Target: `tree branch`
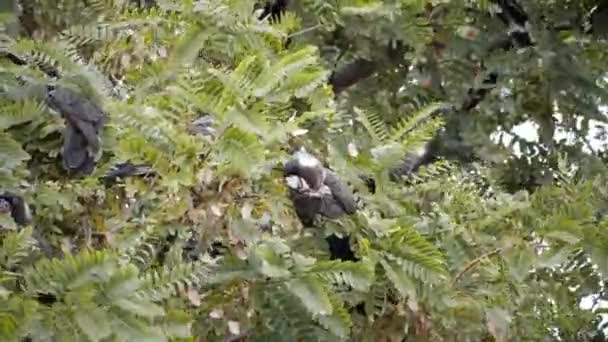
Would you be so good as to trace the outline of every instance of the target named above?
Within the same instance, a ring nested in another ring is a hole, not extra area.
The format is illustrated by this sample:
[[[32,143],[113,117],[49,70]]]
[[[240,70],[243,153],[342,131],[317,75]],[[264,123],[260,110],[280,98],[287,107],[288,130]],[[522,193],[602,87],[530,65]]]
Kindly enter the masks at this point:
[[[483,259],[488,258],[495,255],[500,253],[503,250],[500,248],[498,248],[494,250],[483,254],[478,257],[467,264],[463,270],[454,277],[450,284],[450,287],[453,287],[462,277],[462,276],[482,261]]]

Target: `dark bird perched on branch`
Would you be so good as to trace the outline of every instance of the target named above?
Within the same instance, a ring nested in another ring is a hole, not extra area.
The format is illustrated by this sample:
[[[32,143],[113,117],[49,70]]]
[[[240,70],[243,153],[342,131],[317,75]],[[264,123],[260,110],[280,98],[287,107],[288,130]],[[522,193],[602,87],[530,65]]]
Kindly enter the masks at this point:
[[[525,27],[529,19],[528,15],[520,4],[518,4],[516,0],[495,0],[500,11],[497,15],[500,20],[509,28],[509,35],[515,44],[520,47],[524,47],[533,45],[533,43],[529,33]]]
[[[254,12],[259,12],[258,20],[267,20],[271,23],[279,23],[287,8],[289,4],[289,0],[267,0],[261,7],[258,3],[254,8]],[[291,45],[292,39],[289,35],[285,40],[284,44],[284,48],[287,49]]]
[[[606,24],[608,21],[608,1],[603,0],[601,1],[597,1],[597,5],[593,7],[589,13],[585,16],[584,21],[584,25],[583,29],[585,33],[592,34],[605,39],[608,34],[608,25]]]
[[[505,24],[514,23],[523,27],[529,19],[528,15],[527,15],[522,6],[518,4],[516,0],[496,0],[497,3],[501,10],[501,11],[498,15],[499,17]]]
[[[294,154],[294,158],[284,165],[284,174],[296,212],[299,218],[305,226],[313,226],[316,218],[320,215],[332,219],[339,218],[340,216],[354,214],[357,210],[354,196],[350,189],[344,184],[340,180],[336,173],[324,167],[319,160],[302,149]]]
[[[47,89],[46,101],[49,107],[61,114],[64,119],[66,124],[63,135],[63,163],[64,167],[70,174],[83,175],[88,175],[94,170],[96,162],[96,157],[100,149],[101,143],[100,132],[106,122],[107,118],[106,114],[94,103],[80,94],[72,90],[67,88],[49,85]]]
[[[5,192],[0,195],[0,213],[10,213],[14,221],[19,225],[23,226],[27,225],[31,222],[32,218],[31,213],[29,207],[25,202],[22,197],[10,192]]]
[[[263,20],[269,16],[270,22],[277,22],[281,20],[281,16],[286,9],[289,3],[289,0],[267,0],[264,5],[261,13],[258,17],[258,20]]]
[[[304,226],[309,227],[314,226],[320,216],[331,219],[335,219],[345,215],[350,215],[355,213],[357,209],[356,202],[353,194],[347,186],[343,184],[336,173],[324,167],[318,159],[301,149],[294,154],[294,158],[284,165],[284,174],[297,215]],[[329,248],[331,259],[337,259],[353,261],[357,260],[350,246],[350,235],[341,238],[335,235],[331,235],[325,238]]]
[[[325,240],[328,244],[330,255],[330,259],[333,260],[337,259],[343,261],[356,261],[360,260],[355,256],[355,254],[351,247],[350,240],[350,235],[345,235],[344,237],[340,237],[334,234],[327,236]]]

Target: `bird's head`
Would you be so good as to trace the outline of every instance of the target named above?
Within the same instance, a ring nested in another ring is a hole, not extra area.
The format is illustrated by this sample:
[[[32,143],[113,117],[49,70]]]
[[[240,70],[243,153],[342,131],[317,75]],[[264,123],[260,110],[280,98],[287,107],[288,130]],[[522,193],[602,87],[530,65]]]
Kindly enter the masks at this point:
[[[309,153],[302,147],[298,150],[294,152],[292,159],[285,163],[284,168],[284,176],[286,177],[290,175],[300,175],[302,168],[323,168],[319,160]]]
[[[286,183],[289,188],[295,190],[300,190],[303,186],[304,185],[301,178],[295,175],[292,175],[285,178]]]
[[[323,182],[325,174],[323,166],[319,160],[307,152],[302,148],[294,154],[294,158],[293,158],[284,164],[283,173],[286,178],[293,176],[296,176],[300,178],[307,184],[308,188],[315,191],[319,189]]]
[[[58,108],[59,106],[57,98],[57,89],[56,85],[52,84],[47,84],[46,87],[46,93],[45,100],[49,107],[55,111],[59,111]]]

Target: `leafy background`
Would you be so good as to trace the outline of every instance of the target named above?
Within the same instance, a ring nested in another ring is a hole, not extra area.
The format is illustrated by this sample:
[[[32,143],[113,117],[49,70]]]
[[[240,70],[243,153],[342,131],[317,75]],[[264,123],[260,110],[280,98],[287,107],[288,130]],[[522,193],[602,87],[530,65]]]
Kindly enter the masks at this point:
[[[1,215],[0,280],[0,334],[1,340],[129,341],[206,340],[505,341],[603,341],[599,319],[602,308],[580,309],[580,299],[592,295],[596,305],[602,301],[607,267],[605,155],[587,146],[590,125],[607,121],[600,108],[606,104],[604,10],[594,1],[538,1],[522,4],[529,17],[526,30],[534,39],[533,45],[496,49],[509,35],[497,12],[502,1],[316,0],[292,1],[279,21],[257,20],[251,0],[165,0],[147,6],[115,0],[21,0],[3,11],[0,38],[0,189],[21,194],[35,213],[29,227],[17,227],[9,215]],[[302,229],[287,198],[280,167],[295,145],[305,146],[340,174],[356,192],[362,207],[357,214],[311,229]],[[42,101],[44,86],[51,81],[78,88],[83,94],[100,102],[110,118],[103,132],[103,154],[92,176],[71,179],[60,166],[63,120]],[[388,170],[399,164],[401,156],[430,140],[436,159],[402,182],[391,182]],[[132,177],[118,183],[99,180],[114,164],[127,160],[152,166],[157,176],[145,178]],[[535,122],[539,140],[531,143],[516,137],[519,149],[493,141],[495,131],[508,131],[524,122]],[[331,259],[324,235],[349,233],[358,261]],[[192,134],[189,124],[205,113],[214,116],[218,132],[213,138]],[[360,174],[373,175],[377,190],[371,194]],[[495,85],[483,82],[492,72],[498,75]],[[570,133],[571,142],[559,140],[558,132]],[[467,106],[483,88],[475,106]]]

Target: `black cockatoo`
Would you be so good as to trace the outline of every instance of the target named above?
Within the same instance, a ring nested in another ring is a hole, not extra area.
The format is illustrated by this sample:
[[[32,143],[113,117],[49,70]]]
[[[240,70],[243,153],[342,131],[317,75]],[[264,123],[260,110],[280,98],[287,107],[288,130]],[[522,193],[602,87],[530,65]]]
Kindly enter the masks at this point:
[[[357,209],[356,202],[353,194],[349,188],[341,182],[337,174],[323,166],[318,159],[302,149],[295,153],[294,158],[284,165],[284,174],[297,215],[305,226],[312,226],[318,214],[319,215],[332,219],[345,215],[354,214]]]
[[[289,4],[289,0],[268,0],[264,3],[262,12],[258,15],[258,20],[262,20],[268,18],[269,18],[271,22],[280,21],[282,15],[286,9]]]
[[[497,0],[497,4],[500,9],[498,16],[501,21],[509,28],[509,35],[518,47],[526,47],[533,44],[529,33],[525,27],[529,19],[528,16],[521,5],[515,0]]]
[[[294,153],[294,158],[285,164],[283,171],[297,215],[304,226],[309,227],[314,226],[320,215],[330,219],[335,219],[341,216],[354,214],[357,210],[356,200],[350,189],[341,181],[336,173],[324,167],[318,159],[302,149]],[[325,239],[329,246],[331,259],[340,259],[344,261],[353,261],[357,260],[350,246],[350,235],[341,238],[335,235],[330,235]]]
[[[50,85],[47,88],[46,101],[49,107],[60,113],[65,120],[66,124],[63,135],[63,163],[64,167],[70,174],[83,175],[88,175],[94,170],[96,162],[96,156],[100,149],[101,143],[100,132],[107,120],[107,116],[101,109],[101,108],[82,95],[68,88]]]
[[[17,224],[23,226],[27,225],[31,222],[32,218],[31,213],[29,207],[22,197],[10,192],[5,192],[0,195],[0,212],[9,213]]]

